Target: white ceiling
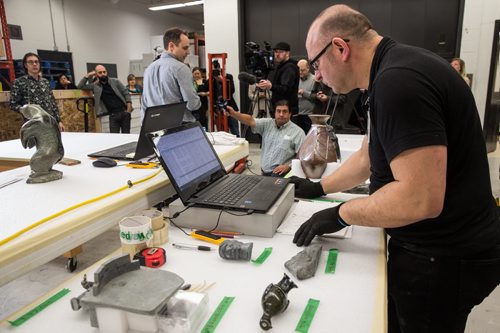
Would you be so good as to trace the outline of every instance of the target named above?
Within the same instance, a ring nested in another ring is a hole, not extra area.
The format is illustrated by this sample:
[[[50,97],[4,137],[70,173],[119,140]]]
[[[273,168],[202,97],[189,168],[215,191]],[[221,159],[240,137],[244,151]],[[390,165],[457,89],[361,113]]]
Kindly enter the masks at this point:
[[[203,5],[195,5],[197,6],[192,6],[172,9],[167,11],[169,12],[203,22]],[[144,9],[149,11],[148,7],[158,5],[162,5],[178,3],[193,1],[191,0],[108,0],[113,3],[121,1],[132,1],[140,4],[144,6]]]

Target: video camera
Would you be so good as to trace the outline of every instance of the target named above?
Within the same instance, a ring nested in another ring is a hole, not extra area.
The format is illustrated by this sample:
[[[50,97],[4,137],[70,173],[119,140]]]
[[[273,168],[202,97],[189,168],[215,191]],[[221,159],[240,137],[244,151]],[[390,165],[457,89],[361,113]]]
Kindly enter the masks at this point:
[[[245,43],[246,48],[245,53],[245,67],[248,72],[256,77],[257,82],[263,79],[267,79],[268,74],[274,67],[274,55],[270,44],[264,41],[265,50],[261,50],[259,44],[250,41],[250,42]]]
[[[219,110],[226,110],[228,103],[228,101],[223,99],[222,95],[221,97],[220,95],[217,100],[217,106]]]

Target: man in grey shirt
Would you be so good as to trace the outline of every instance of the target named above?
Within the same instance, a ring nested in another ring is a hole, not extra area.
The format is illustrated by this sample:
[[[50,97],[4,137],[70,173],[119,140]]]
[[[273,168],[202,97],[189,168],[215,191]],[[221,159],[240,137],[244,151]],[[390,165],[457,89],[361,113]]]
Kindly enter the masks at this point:
[[[254,119],[251,115],[237,112],[228,105],[227,110],[228,114],[242,123],[251,127],[253,132],[262,135],[261,167],[264,176],[284,177],[291,169],[291,161],[297,154],[305,138],[305,135],[302,129],[290,121],[291,117],[291,113],[289,109],[288,101],[284,100],[276,101],[275,118],[266,118]]]
[[[187,102],[187,108],[183,118],[183,122],[195,122],[196,120],[191,112],[199,109],[201,105],[201,101],[194,88],[193,83],[192,75],[190,70],[184,61],[189,53],[189,40],[187,35],[184,31],[174,28],[165,32],[163,39],[165,51],[161,54],[160,58],[149,65],[145,71],[143,82],[144,88],[142,97],[141,118],[143,118],[146,108],[159,105],[178,103],[183,101]]]
[[[299,73],[300,77],[298,94],[299,112],[296,118],[295,123],[305,131],[306,135],[311,127],[312,122],[308,115],[312,113],[314,109],[317,96],[314,90],[316,81],[315,81],[314,77],[310,72],[309,61],[302,59],[298,61],[297,65],[299,68]]]

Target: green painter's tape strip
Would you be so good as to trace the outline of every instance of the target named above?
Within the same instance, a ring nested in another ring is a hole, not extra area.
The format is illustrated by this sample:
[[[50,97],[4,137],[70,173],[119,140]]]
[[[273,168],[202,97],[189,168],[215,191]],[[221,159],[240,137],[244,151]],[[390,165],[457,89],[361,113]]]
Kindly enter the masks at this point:
[[[267,247],[269,248],[265,248],[263,252],[261,254],[256,260],[252,260],[252,262],[259,265],[265,262],[265,260],[269,257],[272,252],[272,247]]]
[[[53,303],[60,299],[64,296],[70,292],[70,290],[66,288],[60,291],[43,302],[37,306],[20,317],[13,321],[8,321],[12,326],[16,326],[17,327],[21,325],[28,320],[46,308]]]
[[[338,254],[338,250],[336,249],[330,249],[329,252],[326,267],[325,269],[325,273],[329,274],[333,274],[335,273],[336,265]]]
[[[295,332],[303,333],[307,333],[311,325],[320,302],[319,300],[311,299],[310,298],[295,329]]]
[[[219,304],[203,328],[202,327],[201,333],[213,333],[224,315],[227,310],[235,298],[236,297],[224,297]]]

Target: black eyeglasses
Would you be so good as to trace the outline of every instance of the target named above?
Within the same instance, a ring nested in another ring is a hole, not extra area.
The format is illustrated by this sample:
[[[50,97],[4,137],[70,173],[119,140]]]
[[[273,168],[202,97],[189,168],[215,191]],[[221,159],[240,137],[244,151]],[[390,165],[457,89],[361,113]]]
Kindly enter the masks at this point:
[[[318,53],[316,57],[309,61],[310,67],[311,67],[315,70],[313,71],[317,71],[319,66],[318,62],[319,58],[323,55],[332,44],[333,42],[333,40],[332,40]],[[343,38],[344,42],[348,43],[351,40],[349,39],[344,39]]]

